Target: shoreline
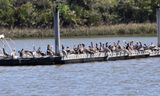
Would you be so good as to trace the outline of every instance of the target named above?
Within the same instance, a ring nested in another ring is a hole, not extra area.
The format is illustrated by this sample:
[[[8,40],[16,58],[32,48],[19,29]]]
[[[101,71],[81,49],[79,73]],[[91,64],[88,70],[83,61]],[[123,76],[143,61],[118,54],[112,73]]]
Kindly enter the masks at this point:
[[[107,37],[105,38],[110,37],[156,37],[156,35],[146,34],[148,35],[141,35],[138,34],[134,35],[110,35],[100,36],[102,35],[96,36],[71,36],[69,37],[61,36],[62,39],[66,39],[75,38],[100,38]],[[15,39],[55,39],[54,35],[53,37],[17,37],[19,38],[15,37],[17,38],[13,37],[14,38],[10,37],[9,38],[10,38],[14,40]],[[7,38],[8,38],[8,37],[7,37]]]
[[[152,37],[156,36],[156,31],[157,31],[155,23],[141,23],[143,24],[129,23],[131,24],[127,24],[109,25],[103,25],[90,27],[86,27],[68,28],[61,28],[61,38],[83,38],[104,37],[142,37],[140,36],[147,37]],[[54,38],[54,36],[53,29],[49,28],[50,29],[45,29],[39,28],[41,29],[29,28],[16,28],[12,29],[6,28],[0,28],[0,34],[4,34],[7,37],[15,39],[32,38]]]

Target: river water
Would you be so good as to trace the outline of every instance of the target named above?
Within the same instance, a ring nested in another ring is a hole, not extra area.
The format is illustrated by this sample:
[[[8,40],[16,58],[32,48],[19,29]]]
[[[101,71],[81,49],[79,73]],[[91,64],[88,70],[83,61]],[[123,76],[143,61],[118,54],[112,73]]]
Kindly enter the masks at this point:
[[[158,96],[160,93],[160,58],[149,58],[145,59],[139,59],[131,60],[115,61],[101,62],[97,62],[78,64],[72,64],[56,66],[55,65],[51,66],[33,66],[11,67],[0,67],[0,96]],[[108,38],[81,38],[63,39],[62,42],[65,46],[72,46],[76,44],[81,43],[90,44],[90,42],[115,42],[118,40],[125,41],[130,41],[132,40],[137,41],[141,41],[144,43],[150,44],[152,42],[156,44],[156,37],[116,37],[112,38],[106,37]],[[44,51],[47,44],[54,44],[54,39],[33,39],[27,40],[23,40],[15,40],[16,44],[16,49],[20,49],[23,48],[28,49],[32,49],[32,46],[41,46]]]

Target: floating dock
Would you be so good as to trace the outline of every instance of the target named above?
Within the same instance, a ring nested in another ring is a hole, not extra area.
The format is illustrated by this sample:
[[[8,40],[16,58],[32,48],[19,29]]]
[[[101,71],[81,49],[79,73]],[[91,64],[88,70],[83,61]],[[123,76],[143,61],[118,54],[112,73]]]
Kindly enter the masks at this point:
[[[120,52],[118,53],[106,53],[108,54],[104,53],[98,52],[94,54],[90,55],[91,54],[71,54],[65,57],[61,56],[63,57],[48,57],[32,58],[19,58],[15,59],[9,58],[0,59],[0,66],[28,66],[45,65],[53,65],[66,64],[81,63],[94,62],[111,61],[121,60],[138,59],[143,58],[156,57],[160,57],[160,51],[155,51],[153,52],[137,52],[131,53],[129,54]]]
[[[14,59],[10,58],[0,59],[0,66],[29,66],[44,65],[53,65],[56,59],[58,59],[58,57],[54,58],[56,57],[43,57],[39,58],[20,58]]]
[[[136,53],[126,54],[128,53],[124,53],[118,52],[120,53],[112,53],[108,54],[102,53],[97,53],[92,56],[89,56],[85,54],[77,55],[71,55],[67,57],[64,57],[59,61],[54,64],[64,64],[79,63],[94,62],[110,61],[122,60],[137,59],[143,58],[156,57],[160,57],[160,52],[153,52],[152,54],[147,52],[140,53],[134,52]]]

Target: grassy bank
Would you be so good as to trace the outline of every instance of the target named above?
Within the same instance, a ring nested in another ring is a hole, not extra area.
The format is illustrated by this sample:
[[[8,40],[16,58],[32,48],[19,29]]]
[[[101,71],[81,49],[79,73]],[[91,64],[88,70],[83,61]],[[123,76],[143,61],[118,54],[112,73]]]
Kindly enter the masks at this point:
[[[145,23],[141,24],[125,24],[113,25],[109,25],[94,27],[79,27],[74,29],[72,28],[62,28],[61,31],[61,36],[64,37],[82,37],[103,36],[155,36],[156,34],[156,24],[154,23]],[[38,29],[22,28],[24,29],[16,28],[14,29],[0,28],[0,34],[5,34],[5,36],[12,38],[40,38],[53,37],[54,35],[52,29]]]

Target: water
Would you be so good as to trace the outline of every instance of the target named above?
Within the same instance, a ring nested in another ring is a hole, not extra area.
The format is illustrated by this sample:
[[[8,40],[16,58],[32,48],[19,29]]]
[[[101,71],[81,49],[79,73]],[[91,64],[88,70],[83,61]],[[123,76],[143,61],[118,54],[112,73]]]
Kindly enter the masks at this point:
[[[128,60],[118,61],[100,62],[96,62],[80,64],[73,64],[57,66],[53,65],[54,66],[32,66],[26,67],[28,66],[18,67],[0,67],[0,96],[158,96],[160,93],[160,77],[159,79],[160,73],[160,58],[149,58],[147,59],[142,59]],[[140,40],[145,43],[150,44],[148,43],[152,42],[156,43],[156,38],[152,37],[148,38],[142,38],[137,37],[133,38],[104,38],[93,38],[85,39],[87,38],[75,39],[62,39],[62,43],[66,45],[75,45],[73,44],[84,42],[88,44],[92,41],[100,42],[100,41],[104,42],[109,41],[109,42],[119,40],[117,39],[124,40]],[[45,45],[48,43],[52,43],[55,42],[50,39],[41,40],[41,44],[38,42],[40,41],[35,39],[33,40],[15,40],[17,45],[17,49],[24,47],[29,49],[33,42],[36,45]]]

